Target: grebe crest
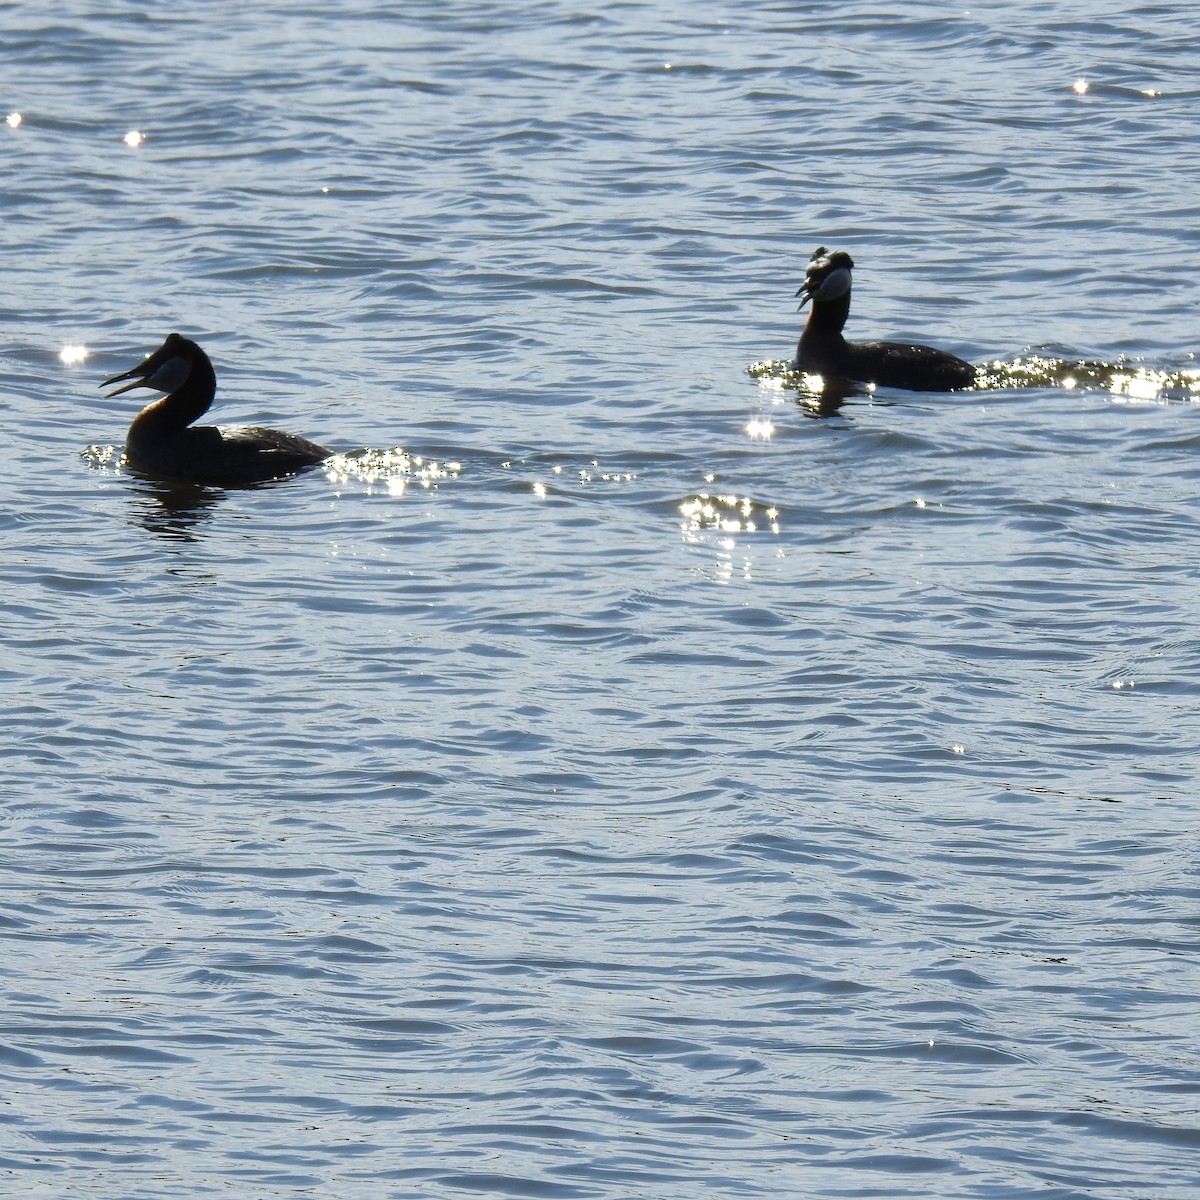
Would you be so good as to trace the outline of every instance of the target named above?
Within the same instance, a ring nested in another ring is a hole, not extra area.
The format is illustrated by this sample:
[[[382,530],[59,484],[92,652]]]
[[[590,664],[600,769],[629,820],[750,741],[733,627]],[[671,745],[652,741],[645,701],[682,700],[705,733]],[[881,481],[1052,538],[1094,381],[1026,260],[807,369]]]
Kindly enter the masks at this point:
[[[807,373],[843,380],[918,391],[945,391],[974,387],[976,370],[971,364],[947,352],[927,346],[894,342],[849,342],[841,335],[849,314],[854,261],[846,251],[830,252],[822,245],[810,257],[804,283],[796,293],[801,297],[800,309],[811,301],[812,307],[797,347],[795,367]]]
[[[325,461],[333,452],[297,435],[260,427],[225,427],[192,425],[212,406],[217,380],[209,358],[198,344],[174,332],[138,366],[105,380],[101,387],[123,384],[108,394],[109,399],[136,388],[146,387],[166,394],[143,409],[131,422],[125,443],[128,463],[148,474],[215,486],[241,486],[286,477]]]

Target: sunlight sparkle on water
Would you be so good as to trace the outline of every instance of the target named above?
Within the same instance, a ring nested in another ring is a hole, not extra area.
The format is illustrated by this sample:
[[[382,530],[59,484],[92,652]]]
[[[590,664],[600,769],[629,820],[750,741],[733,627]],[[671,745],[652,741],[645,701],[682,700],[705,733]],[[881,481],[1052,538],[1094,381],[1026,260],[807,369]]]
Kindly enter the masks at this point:
[[[750,420],[746,427],[746,433],[751,439],[762,440],[770,440],[775,431],[775,426],[766,417],[757,417]]]
[[[85,362],[91,352],[84,344],[68,344],[61,349],[58,356],[61,362],[67,366],[75,366]]]
[[[1077,79],[1072,86],[1072,89],[1076,94],[1081,96],[1087,93],[1089,86],[1088,82],[1083,79]]]
[[[694,536],[703,531],[730,534],[759,532],[761,519],[772,533],[779,534],[779,510],[774,506],[756,506],[750,498],[733,495],[718,495],[707,493],[700,493],[681,502],[680,511],[683,518],[681,528],[685,535]]]
[[[10,112],[5,119],[8,127],[16,129],[22,122],[22,114],[18,112]]]
[[[82,458],[93,467],[109,470],[121,469],[125,464],[125,453],[123,447],[111,445],[90,445],[82,453]]]
[[[139,130],[131,130],[125,134],[123,140],[126,145],[131,148],[135,148],[141,145],[145,141],[145,137]]]
[[[427,490],[436,489],[441,482],[458,478],[462,470],[462,463],[430,461],[418,456],[410,456],[398,447],[390,449],[377,449],[332,456],[325,465],[326,476],[334,484],[356,482],[367,486],[369,492],[379,488],[391,496],[403,496],[409,487],[418,486]]]
[[[1165,372],[1142,368],[1129,373],[1115,372],[1109,381],[1109,390],[1114,398],[1148,402],[1160,399],[1162,391],[1169,381]]]

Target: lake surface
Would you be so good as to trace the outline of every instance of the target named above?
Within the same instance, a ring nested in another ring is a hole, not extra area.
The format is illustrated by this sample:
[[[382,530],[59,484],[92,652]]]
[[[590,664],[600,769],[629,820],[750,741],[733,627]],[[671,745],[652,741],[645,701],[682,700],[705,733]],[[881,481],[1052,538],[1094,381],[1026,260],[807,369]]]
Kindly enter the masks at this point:
[[[412,1198],[976,1197],[991,1200],[1184,1200],[1200,1196],[1200,632],[1200,410],[1195,401],[1200,77],[1190,5],[725,3],[204,4],[64,3],[3,5],[0,399],[4,414],[0,959],[0,1181],[11,1196]],[[273,425],[362,456],[262,489],[184,492],[121,466],[123,435],[143,393],[105,399],[98,383],[130,367],[174,329],[203,343],[220,375],[215,420]],[[858,263],[850,335],[924,340],[978,362],[1093,360],[1092,374],[956,394],[858,393],[824,419],[780,373],[747,368],[791,356],[800,322],[794,294],[816,245],[850,250]]]

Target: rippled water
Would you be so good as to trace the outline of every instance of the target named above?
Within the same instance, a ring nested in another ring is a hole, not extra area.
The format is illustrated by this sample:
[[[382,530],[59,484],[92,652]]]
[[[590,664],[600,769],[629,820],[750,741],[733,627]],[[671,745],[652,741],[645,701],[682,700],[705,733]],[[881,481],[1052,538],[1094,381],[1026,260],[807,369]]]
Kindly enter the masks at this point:
[[[9,436],[0,508],[5,596],[0,1174],[12,1195],[113,1197],[951,1197],[1173,1200],[1200,1195],[1197,816],[1200,413],[1195,404],[1197,73],[1190,7],[1021,4],[951,13],[936,5],[645,4],[226,5],[188,9],[82,3],[5,8],[0,395]],[[241,492],[180,489],[127,472],[118,450],[136,404],[96,388],[176,329],[204,343],[221,378],[216,419],[279,425],[345,452],[326,472]],[[1002,372],[982,393],[853,393],[823,418],[784,373],[801,321],[792,296],[816,244],[851,249],[857,264],[852,334],[926,340]]]

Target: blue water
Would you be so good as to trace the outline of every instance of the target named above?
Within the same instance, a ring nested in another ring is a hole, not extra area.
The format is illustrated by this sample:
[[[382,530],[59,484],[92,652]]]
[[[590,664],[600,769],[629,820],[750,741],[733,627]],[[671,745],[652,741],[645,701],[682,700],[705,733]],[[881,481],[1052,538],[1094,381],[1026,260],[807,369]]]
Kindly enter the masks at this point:
[[[159,6],[65,2],[3,6],[0,336],[3,756],[0,760],[0,1194],[17,1196],[438,1198],[977,1197],[989,1200],[1183,1200],[1200,1196],[1198,757],[1200,750],[1200,411],[1195,402],[1200,74],[1190,6],[846,4],[498,3]],[[217,364],[219,421],[271,424],[366,457],[264,489],[179,493],[119,465],[136,398],[97,390],[175,330],[200,340]],[[851,335],[918,338],[977,361],[1088,358],[1115,370],[974,394],[859,393],[825,420],[761,360],[789,358],[800,325],[793,294],[818,243],[851,251],[857,261]]]

